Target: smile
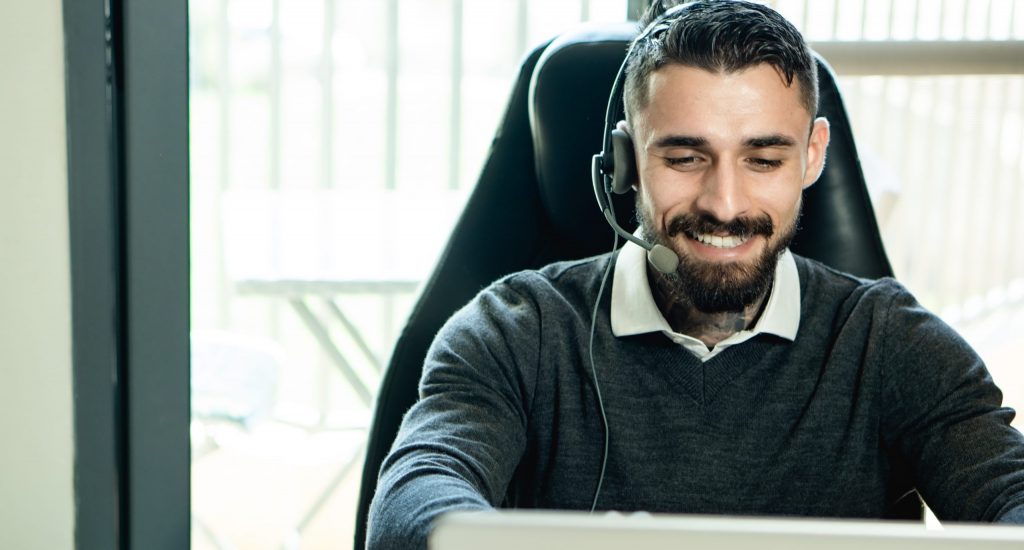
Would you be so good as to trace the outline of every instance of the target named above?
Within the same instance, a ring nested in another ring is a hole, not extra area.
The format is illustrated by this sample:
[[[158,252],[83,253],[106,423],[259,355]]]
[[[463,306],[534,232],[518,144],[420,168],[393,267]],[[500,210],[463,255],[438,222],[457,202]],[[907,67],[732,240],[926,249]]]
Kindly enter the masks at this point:
[[[720,236],[708,234],[691,234],[690,237],[706,245],[724,249],[730,249],[744,244],[750,237],[730,236]]]

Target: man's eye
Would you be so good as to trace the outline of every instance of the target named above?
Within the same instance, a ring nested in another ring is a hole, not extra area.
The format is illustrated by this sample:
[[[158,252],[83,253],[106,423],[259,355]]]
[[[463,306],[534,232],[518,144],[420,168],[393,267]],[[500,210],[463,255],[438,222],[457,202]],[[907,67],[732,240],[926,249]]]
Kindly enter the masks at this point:
[[[780,167],[783,163],[783,160],[773,159],[756,158],[752,158],[747,161],[750,163],[756,168],[764,170],[772,169]]]
[[[683,167],[695,165],[698,161],[697,157],[691,156],[684,157],[665,157],[666,162],[671,166],[679,166]]]

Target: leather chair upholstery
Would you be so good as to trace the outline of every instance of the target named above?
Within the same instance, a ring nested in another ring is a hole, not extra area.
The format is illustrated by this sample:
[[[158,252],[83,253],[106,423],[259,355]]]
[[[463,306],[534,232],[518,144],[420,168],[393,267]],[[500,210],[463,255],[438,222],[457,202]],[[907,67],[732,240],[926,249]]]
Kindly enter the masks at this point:
[[[506,274],[520,270],[538,268],[553,261],[580,258],[610,251],[614,236],[597,207],[590,179],[590,157],[601,149],[607,95],[636,28],[633,23],[581,27],[533,50],[524,60],[505,113],[482,172],[460,218],[395,347],[383,377],[369,434],[356,519],[355,549],[363,549],[369,504],[375,491],[379,468],[395,437],[403,414],[415,401],[424,356],[435,334],[448,317],[489,283]],[[831,69],[819,58],[820,114],[831,122],[831,141],[822,178],[804,193],[804,212],[792,250],[841,270],[870,279],[892,275],[865,184],[848,119]],[[614,198],[619,223],[629,231],[635,227],[632,193]],[[908,505],[899,517],[921,517],[917,499],[907,499]]]

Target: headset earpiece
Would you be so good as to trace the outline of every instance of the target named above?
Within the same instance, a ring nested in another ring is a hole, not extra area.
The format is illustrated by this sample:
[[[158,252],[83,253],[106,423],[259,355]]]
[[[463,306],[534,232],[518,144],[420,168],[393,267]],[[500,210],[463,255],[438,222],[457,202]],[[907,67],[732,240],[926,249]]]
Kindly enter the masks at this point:
[[[617,194],[625,194],[639,182],[636,164],[635,152],[632,140],[629,134],[617,128],[611,131],[613,163],[612,191]]]

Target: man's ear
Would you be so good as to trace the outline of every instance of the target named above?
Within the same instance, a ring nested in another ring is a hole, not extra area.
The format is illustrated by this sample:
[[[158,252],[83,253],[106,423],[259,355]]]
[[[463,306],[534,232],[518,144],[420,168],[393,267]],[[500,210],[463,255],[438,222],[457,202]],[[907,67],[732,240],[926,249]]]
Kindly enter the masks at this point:
[[[817,181],[821,175],[825,164],[827,147],[830,139],[830,128],[829,123],[825,117],[819,117],[813,121],[808,144],[806,173],[805,171],[803,186],[805,189]]]

